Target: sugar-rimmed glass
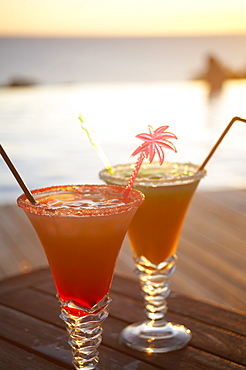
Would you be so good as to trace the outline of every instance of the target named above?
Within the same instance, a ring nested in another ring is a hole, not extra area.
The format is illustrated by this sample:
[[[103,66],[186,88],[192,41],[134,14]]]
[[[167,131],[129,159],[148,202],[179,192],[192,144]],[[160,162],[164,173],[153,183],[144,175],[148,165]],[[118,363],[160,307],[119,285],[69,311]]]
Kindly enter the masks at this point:
[[[167,311],[167,298],[170,293],[169,278],[175,270],[177,257],[176,252],[183,223],[191,200],[200,181],[206,174],[206,170],[198,171],[199,166],[189,163],[175,163],[166,162],[161,166],[157,163],[143,164],[133,186],[145,194],[145,201],[137,211],[128,229],[128,234],[133,252],[136,270],[139,276],[145,304],[145,310],[147,317],[146,321],[130,325],[122,331],[122,340],[130,347],[140,351],[158,353],[166,352],[182,348],[191,340],[191,331],[182,325],[167,322],[165,318]],[[112,167],[113,175],[106,170],[100,172],[99,177],[108,184],[112,184],[126,186],[134,164],[126,164]]]
[[[111,300],[108,294],[110,287],[116,261],[120,248],[130,222],[137,209],[144,200],[144,196],[139,191],[133,190],[127,200],[122,199],[123,187],[103,185],[66,185],[34,190],[32,193],[37,203],[34,205],[29,202],[24,194],[17,199],[18,206],[23,209],[31,222],[44,248],[53,276],[57,291],[57,296],[61,306],[61,318],[66,324],[73,355],[73,364],[76,369],[94,369],[99,361],[98,348],[101,342],[102,334],[102,324],[108,315],[108,306]]]

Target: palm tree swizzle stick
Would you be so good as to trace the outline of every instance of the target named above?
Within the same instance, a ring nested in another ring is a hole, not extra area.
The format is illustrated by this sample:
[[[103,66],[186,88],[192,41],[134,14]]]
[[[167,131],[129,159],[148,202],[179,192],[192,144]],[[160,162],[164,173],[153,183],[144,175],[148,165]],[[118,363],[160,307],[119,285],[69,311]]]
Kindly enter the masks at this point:
[[[128,196],[136,177],[143,162],[143,160],[149,158],[149,163],[153,163],[152,162],[156,154],[158,154],[160,166],[164,160],[164,148],[173,150],[173,151],[177,152],[176,148],[170,140],[171,139],[177,139],[176,135],[172,133],[166,131],[170,126],[162,126],[155,130],[149,124],[148,128],[150,133],[143,133],[136,136],[138,138],[144,141],[132,154],[132,157],[138,154],[140,154],[138,159],[135,165],[123,195],[124,199]]]

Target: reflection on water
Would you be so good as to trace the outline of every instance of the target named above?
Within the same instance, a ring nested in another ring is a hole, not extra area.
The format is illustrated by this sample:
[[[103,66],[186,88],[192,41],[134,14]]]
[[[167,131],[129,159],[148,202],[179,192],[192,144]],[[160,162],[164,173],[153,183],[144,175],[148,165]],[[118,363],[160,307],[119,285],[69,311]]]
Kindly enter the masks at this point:
[[[103,166],[80,126],[78,117],[81,113],[86,121],[90,122],[101,139],[101,144],[112,164],[131,162],[130,154],[140,144],[135,135],[146,130],[148,123],[155,128],[161,125],[169,125],[171,131],[178,135],[177,154],[166,151],[166,160],[185,161],[202,162],[226,126],[234,116],[246,117],[245,99],[246,95],[246,80],[225,82],[222,93],[209,100],[206,85],[200,82],[182,82],[93,84],[54,86],[44,86],[21,89],[0,89],[0,129],[1,143],[13,161],[30,188],[67,183],[99,183],[98,174]],[[246,151],[245,147],[246,127],[242,122],[236,122],[207,166],[208,175],[199,188],[245,187],[246,171],[245,167]],[[19,187],[1,159],[0,164],[0,202],[13,202],[20,193]]]

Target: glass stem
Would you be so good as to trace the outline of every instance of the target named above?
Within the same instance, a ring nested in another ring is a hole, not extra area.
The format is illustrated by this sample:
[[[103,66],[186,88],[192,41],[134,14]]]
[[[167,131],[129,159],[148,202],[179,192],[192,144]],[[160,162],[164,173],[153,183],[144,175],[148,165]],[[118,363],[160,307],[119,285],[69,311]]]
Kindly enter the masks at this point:
[[[154,265],[144,257],[142,256],[135,261],[135,263],[139,277],[145,304],[145,312],[148,318],[152,321],[152,325],[155,326],[164,325],[166,321],[165,320],[165,316],[168,310],[167,303],[167,298],[170,292],[170,288],[168,278],[175,272],[177,256],[174,254],[158,265]]]
[[[60,318],[65,322],[67,330],[69,334],[69,338],[68,342],[72,348],[73,360],[73,364],[76,369],[85,369],[90,370],[95,369],[99,361],[99,357],[98,348],[102,340],[102,324],[108,316],[109,313],[108,306],[111,301],[111,299],[107,296],[101,301],[91,309],[77,306],[70,302],[64,302],[59,299],[61,306],[61,311]],[[83,311],[84,315],[82,316],[77,316],[68,312],[67,306],[74,309],[76,307],[77,310]]]

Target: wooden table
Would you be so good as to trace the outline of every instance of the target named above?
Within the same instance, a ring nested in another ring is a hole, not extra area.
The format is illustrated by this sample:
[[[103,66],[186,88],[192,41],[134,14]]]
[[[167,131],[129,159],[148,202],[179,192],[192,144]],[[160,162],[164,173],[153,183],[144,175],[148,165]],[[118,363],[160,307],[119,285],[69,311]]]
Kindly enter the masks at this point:
[[[103,325],[103,341],[100,347],[100,360],[98,370],[118,370],[190,369],[221,369],[246,369],[246,315],[239,311],[228,310],[173,293],[169,297],[169,306],[168,319],[185,325],[192,330],[192,340],[186,348],[174,352],[163,354],[147,354],[135,351],[130,349],[120,342],[120,332],[127,324],[144,319],[143,306],[138,283],[115,275],[110,295],[113,301],[110,305],[110,315]],[[55,297],[55,290],[49,268],[45,268],[34,272],[30,274],[13,277],[0,282],[0,370],[7,370],[72,369],[70,348],[67,343],[67,335],[62,320],[58,317],[60,309]]]
[[[205,300],[210,303],[222,305],[226,308],[235,309],[246,312],[246,223],[246,189],[233,189],[235,190],[221,191],[197,192],[192,201],[182,231],[178,249],[178,256],[177,269],[170,279],[172,290],[200,300]],[[30,222],[22,210],[15,205],[1,205],[0,210],[0,281],[20,273],[47,267],[48,265],[42,246]],[[127,237],[123,243],[116,268],[116,273],[131,279],[137,278],[134,272],[134,262]]]

